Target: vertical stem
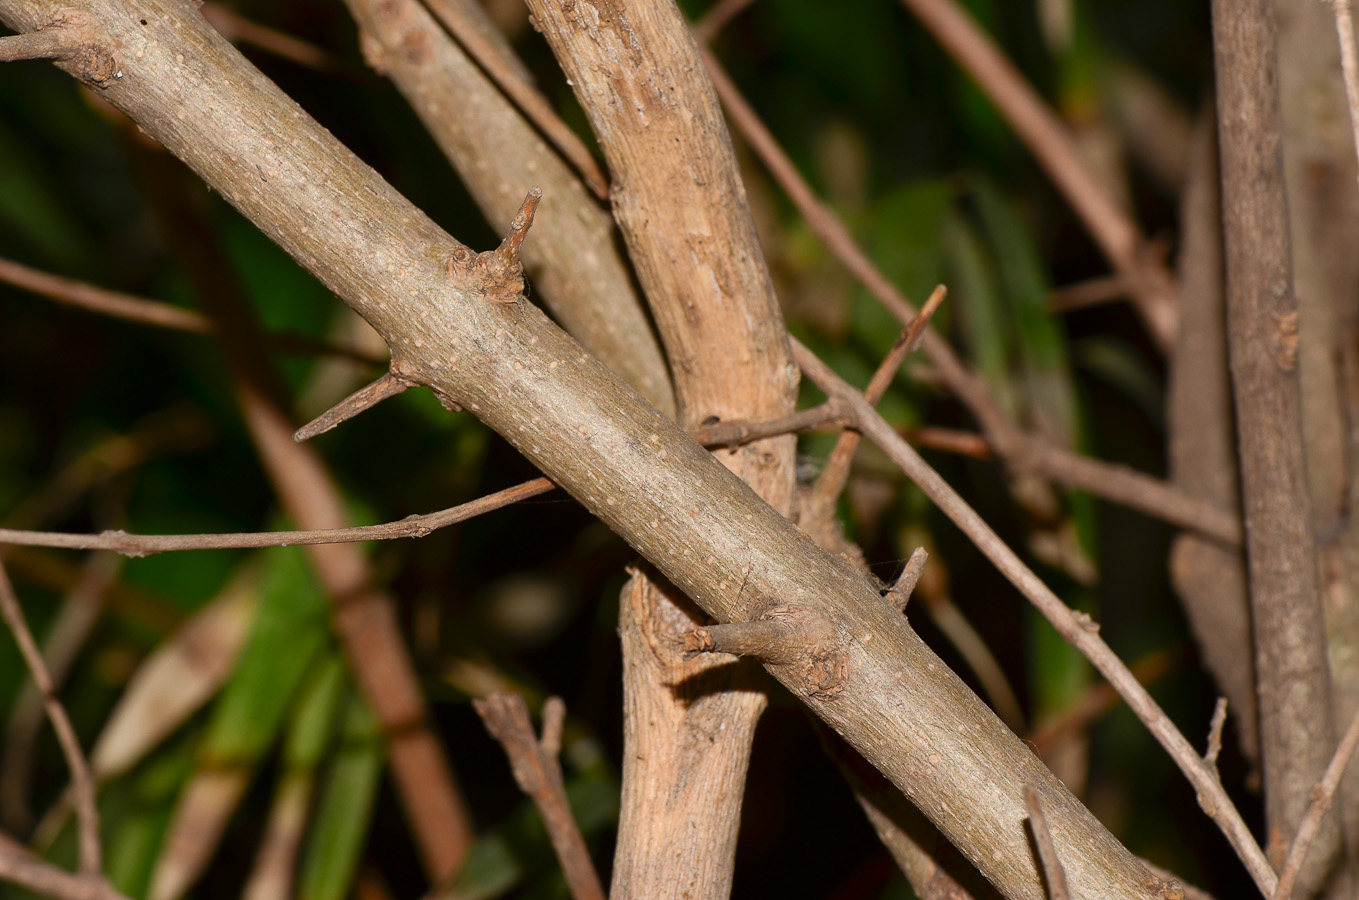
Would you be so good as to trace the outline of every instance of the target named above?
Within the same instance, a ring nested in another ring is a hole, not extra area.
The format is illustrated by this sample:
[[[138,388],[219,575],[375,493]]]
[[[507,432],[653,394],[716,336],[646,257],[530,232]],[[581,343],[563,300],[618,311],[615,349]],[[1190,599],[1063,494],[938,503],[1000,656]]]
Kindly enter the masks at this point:
[[[1267,822],[1272,843],[1288,840],[1300,824],[1312,788],[1320,778],[1335,744],[1313,521],[1305,469],[1298,367],[1298,310],[1293,288],[1290,239],[1279,120],[1274,9],[1271,0],[1214,0],[1213,27],[1218,89],[1227,295],[1228,344],[1237,417],[1254,632]],[[1319,876],[1337,848],[1338,832],[1333,826],[1318,841],[1313,878]]]

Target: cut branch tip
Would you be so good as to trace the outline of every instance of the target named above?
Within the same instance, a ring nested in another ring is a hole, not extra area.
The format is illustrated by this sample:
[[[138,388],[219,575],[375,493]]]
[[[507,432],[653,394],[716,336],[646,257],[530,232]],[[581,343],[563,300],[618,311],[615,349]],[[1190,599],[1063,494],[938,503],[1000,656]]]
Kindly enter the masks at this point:
[[[519,251],[523,241],[533,223],[536,211],[542,198],[542,189],[535,187],[530,189],[510,226],[509,231],[497,252],[508,262],[514,262],[518,260]]]

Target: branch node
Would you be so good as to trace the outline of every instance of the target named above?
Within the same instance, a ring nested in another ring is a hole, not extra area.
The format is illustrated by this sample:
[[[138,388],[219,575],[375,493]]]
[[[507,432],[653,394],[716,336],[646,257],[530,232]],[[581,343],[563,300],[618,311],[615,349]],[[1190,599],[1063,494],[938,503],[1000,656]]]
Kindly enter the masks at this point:
[[[796,667],[797,678],[808,698],[825,698],[840,693],[848,673],[848,654],[831,621],[824,614],[798,607],[782,606],[772,608],[754,621],[705,626],[673,638],[687,659],[699,653],[726,653],[738,656],[749,656],[771,665]]]
[[[356,391],[296,431],[293,436],[294,441],[301,443],[328,431],[385,400],[402,393],[413,385],[410,381],[389,371],[370,384]]]
[[[118,58],[106,29],[95,15],[85,10],[64,7],[32,32],[0,38],[0,61],[27,59],[51,59],[63,64],[73,74],[96,87],[106,87],[111,81],[122,77]]]
[[[465,246],[456,247],[448,261],[448,273],[451,280],[471,280],[465,288],[495,305],[513,306],[528,295],[519,250],[533,221],[542,196],[542,190],[535,187],[530,190],[513,220],[505,238],[495,250],[475,253]]]

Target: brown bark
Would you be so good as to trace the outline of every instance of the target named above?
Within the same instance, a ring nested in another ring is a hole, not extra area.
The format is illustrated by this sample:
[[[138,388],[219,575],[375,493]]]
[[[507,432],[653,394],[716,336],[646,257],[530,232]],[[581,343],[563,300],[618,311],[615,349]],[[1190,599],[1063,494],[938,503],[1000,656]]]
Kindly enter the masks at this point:
[[[688,26],[672,2],[649,2],[598,6],[528,3],[587,114],[610,163],[613,209],[672,363],[680,425],[692,428],[709,421],[778,419],[794,410],[797,381],[776,297],[748,206],[729,135]],[[730,894],[745,777],[756,723],[768,702],[751,662],[682,658],[657,646],[661,633],[690,629],[699,613],[682,593],[638,574],[625,594],[620,616],[625,662],[625,737],[624,790],[612,891],[617,896],[724,898]],[[714,454],[781,514],[792,512],[795,438],[783,435]]]
[[[673,413],[674,403],[665,360],[616,243],[613,224],[573,172],[416,0],[347,0],[358,24],[370,64],[393,80],[456,169],[486,218],[503,232],[529,185],[541,187],[545,197],[537,218],[537,227],[554,235],[551,241],[530,241],[523,249],[526,268],[534,289],[563,327],[662,411]],[[519,62],[475,0],[442,0],[464,18],[484,26],[486,41],[513,65]]]
[[[1195,136],[1180,211],[1181,232],[1178,269],[1181,301],[1177,346],[1171,361],[1167,403],[1168,449],[1172,480],[1184,493],[1232,513],[1239,523],[1238,474],[1226,346],[1220,199],[1215,119],[1210,106]],[[1190,532],[1177,537],[1171,549],[1170,574],[1205,664],[1226,697],[1244,755],[1258,765],[1259,743],[1251,630],[1243,551]]]
[[[1344,86],[1340,78],[1341,58],[1331,6],[1298,0],[1276,0],[1279,31],[1280,89],[1284,168],[1289,201],[1293,272],[1299,308],[1299,369],[1308,481],[1317,536],[1331,678],[1335,733],[1341,734],[1359,706],[1359,524],[1353,520],[1355,489],[1354,466],[1359,450],[1359,408],[1352,383],[1359,360],[1359,253],[1359,195],[1354,143]],[[1337,801],[1352,861],[1359,852],[1359,772],[1346,777]]]
[[[1298,307],[1293,291],[1287,206],[1280,139],[1274,15],[1271,0],[1240,3],[1215,0],[1213,19],[1223,192],[1229,353],[1235,399],[1256,660],[1266,811],[1271,846],[1291,839],[1335,745],[1323,616],[1303,447],[1298,362]],[[1314,891],[1333,861],[1340,834],[1333,822],[1315,846],[1305,888]]]
[[[775,603],[795,606],[830,628],[825,652],[802,663],[770,665],[769,670],[903,791],[985,875],[1009,897],[1040,898],[1044,891],[1024,827],[1023,785],[1036,784],[1074,894],[1088,898],[1156,896],[1150,875],[929,650],[858,572],[820,550],[707,453],[522,298],[510,252],[476,255],[447,235],[338,143],[210,29],[187,0],[143,0],[133,8],[114,0],[88,0],[88,8],[102,20],[122,75],[101,93],[192,168],[373,325],[393,349],[395,368],[480,417],[623,537],[718,621],[753,621]],[[15,29],[32,30],[53,14],[55,2],[0,0],[0,18]]]

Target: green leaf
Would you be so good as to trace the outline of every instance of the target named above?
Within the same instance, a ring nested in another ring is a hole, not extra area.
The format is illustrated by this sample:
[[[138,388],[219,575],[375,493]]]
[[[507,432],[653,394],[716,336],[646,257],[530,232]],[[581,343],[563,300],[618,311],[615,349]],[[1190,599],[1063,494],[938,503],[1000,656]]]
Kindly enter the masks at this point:
[[[382,760],[382,747],[378,725],[363,700],[354,696],[347,711],[340,748],[329,769],[316,812],[314,828],[309,838],[302,866],[298,894],[301,900],[342,900],[348,894],[354,873],[362,856],[380,776]]]
[[[283,720],[309,667],[330,638],[326,603],[299,548],[273,548],[265,551],[264,572],[261,581],[261,597],[251,635],[215,709],[204,746],[205,762],[221,765],[249,764],[258,760],[277,739]]]

